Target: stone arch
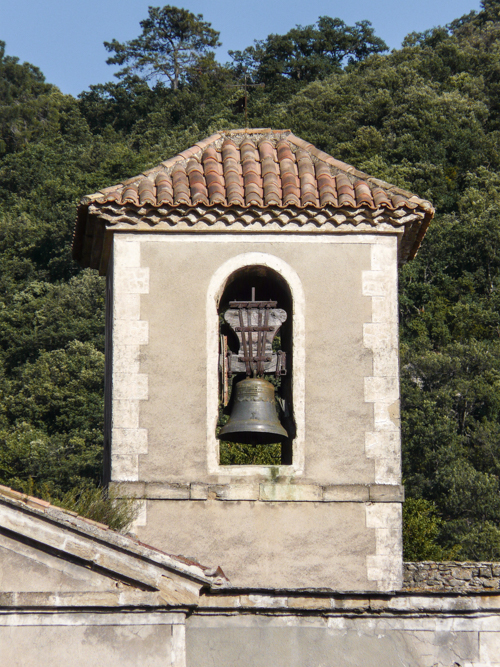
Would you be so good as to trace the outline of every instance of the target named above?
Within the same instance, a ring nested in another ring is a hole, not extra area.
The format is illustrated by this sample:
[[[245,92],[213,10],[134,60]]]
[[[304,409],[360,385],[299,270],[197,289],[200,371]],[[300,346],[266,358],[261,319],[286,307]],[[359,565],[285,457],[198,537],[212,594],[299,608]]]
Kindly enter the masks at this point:
[[[219,466],[219,444],[215,436],[215,431],[218,413],[218,371],[219,333],[218,314],[221,300],[228,285],[241,270],[261,267],[274,275],[287,286],[290,294],[290,309],[292,337],[291,346],[293,361],[293,371],[291,380],[293,401],[294,436],[291,446],[291,464],[282,465],[283,474],[302,473],[304,466],[304,437],[305,415],[304,397],[305,387],[305,304],[304,291],[299,277],[294,269],[280,258],[266,253],[254,252],[238,255],[228,260],[217,269],[211,278],[207,292],[206,311],[207,337],[207,440],[208,472],[215,473],[235,474],[241,476],[264,474],[269,468],[262,466]]]

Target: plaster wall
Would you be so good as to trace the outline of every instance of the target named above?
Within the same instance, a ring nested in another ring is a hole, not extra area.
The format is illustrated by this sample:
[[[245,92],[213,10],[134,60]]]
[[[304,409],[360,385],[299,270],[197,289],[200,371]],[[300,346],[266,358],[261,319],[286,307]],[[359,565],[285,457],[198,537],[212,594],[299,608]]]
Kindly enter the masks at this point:
[[[0,535],[0,591],[30,592],[71,591],[106,591],[116,587],[116,582],[96,572],[89,578],[87,569],[71,563],[4,535]]]
[[[184,614],[122,613],[47,613],[42,614],[24,613],[0,613],[0,653],[3,664],[12,667],[39,667],[44,664],[53,667],[94,667],[101,664],[110,667],[142,666],[147,667],[185,667]],[[175,617],[182,619],[182,624]]]
[[[232,667],[237,664],[247,667],[321,667],[328,664],[337,667],[428,667],[498,667],[500,663],[500,618],[496,613],[474,618],[461,618],[457,615],[441,619],[428,613],[420,616],[407,618],[395,616],[350,618],[346,615],[326,618],[290,616],[272,617],[264,615],[242,616],[194,616],[187,620],[187,667]]]
[[[117,381],[123,380],[120,360],[126,353],[129,369],[136,369],[138,353],[140,369],[136,382],[143,381],[139,410],[139,429],[135,419],[133,426],[120,427],[122,404],[113,405],[115,428],[113,442],[135,439],[135,452],[139,457],[138,479],[142,481],[205,482],[214,480],[207,470],[207,392],[206,297],[211,277],[223,263],[241,254],[259,253],[277,257],[294,269],[302,284],[305,302],[304,322],[305,376],[305,433],[303,478],[322,484],[367,484],[376,482],[375,461],[366,448],[365,434],[374,431],[374,401],[366,399],[365,379],[373,377],[373,350],[366,344],[364,325],[373,325],[372,294],[366,294],[364,275],[372,269],[371,245],[393,243],[395,272],[396,239],[372,237],[334,237],[310,240],[280,237],[279,242],[258,238],[249,242],[239,237],[201,237],[142,236],[117,237],[115,244],[115,318],[114,373]],[[115,380],[115,400],[125,393]],[[136,336],[137,350],[131,350],[134,331],[141,332]],[[128,391],[132,391],[134,378],[126,377]],[[132,268],[138,269],[138,280],[133,280]],[[128,475],[114,474],[113,479],[117,481]],[[217,368],[217,357],[207,360]],[[222,469],[217,471],[218,478],[226,472]],[[141,263],[136,268],[126,263]]]
[[[362,503],[240,502],[209,500],[188,502],[170,501],[147,501],[147,525],[138,532],[142,541],[189,556],[196,556],[200,562],[210,565],[221,564],[225,574],[231,582],[243,587],[267,586],[275,588],[306,587],[329,588],[336,590],[373,590],[377,583],[368,579],[367,556],[376,552],[376,529],[366,527],[365,509]]]

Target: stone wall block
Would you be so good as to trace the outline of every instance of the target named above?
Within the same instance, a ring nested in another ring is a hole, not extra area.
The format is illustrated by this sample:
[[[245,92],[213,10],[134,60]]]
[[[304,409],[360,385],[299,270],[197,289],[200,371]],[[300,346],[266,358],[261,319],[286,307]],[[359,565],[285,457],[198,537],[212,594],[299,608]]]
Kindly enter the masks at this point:
[[[240,603],[242,607],[265,608],[288,608],[288,598],[283,597],[252,594],[240,596]]]
[[[114,373],[139,373],[140,369],[140,349],[139,345],[114,345],[113,350],[113,369]]]
[[[396,461],[400,461],[400,440],[399,433],[387,431],[375,431],[365,433],[365,449],[367,457],[372,458],[384,457],[388,458],[392,458]]]
[[[500,632],[479,632],[479,657],[481,662],[488,665],[500,665]]]
[[[207,500],[208,496],[208,485],[199,483],[191,483],[190,488],[190,500]]]
[[[112,417],[113,428],[134,429],[139,428],[139,401],[129,400],[113,400]]]
[[[398,321],[398,313],[397,300],[396,298],[392,299],[378,296],[374,296],[372,299],[372,321],[375,323],[386,323],[391,322],[397,325]]]
[[[117,454],[112,456],[111,465],[111,476],[112,480],[117,482],[122,481],[138,481],[138,455],[121,455]]]
[[[391,273],[394,277],[397,272],[397,245],[392,243],[386,243],[383,242],[372,245],[371,251],[371,266],[373,271],[381,271],[385,273]]]
[[[153,500],[188,500],[190,497],[190,488],[188,484],[173,484],[149,482],[146,486],[145,491],[145,498]]]
[[[401,503],[377,503],[365,505],[367,527],[375,528],[376,545],[375,554],[368,555],[366,560],[367,572],[367,578],[376,582],[377,590],[398,590],[402,584],[402,537],[401,533],[402,511]]]
[[[375,460],[375,482],[380,485],[399,485],[401,481],[401,464],[400,459],[380,457]]]
[[[399,399],[399,383],[397,377],[365,377],[365,402],[373,402],[391,404]]]
[[[375,402],[374,405],[374,425],[376,430],[381,431],[396,431],[399,435],[399,419],[395,419],[393,405],[387,403]]]
[[[288,607],[292,609],[332,609],[332,604],[331,599],[326,597],[325,598],[311,597],[288,597]]]
[[[216,499],[220,500],[235,501],[251,501],[259,499],[259,486],[256,482],[255,484],[238,484],[216,485],[210,487],[210,491],[214,491]]]
[[[387,504],[376,504],[372,503],[366,506],[366,525],[370,528],[379,528],[386,529],[398,524],[401,516],[401,507],[398,503],[393,505]]]
[[[383,271],[362,271],[362,292],[364,296],[377,296],[386,297],[391,291],[391,287],[390,280]]]
[[[397,330],[392,323],[378,322],[371,322],[363,324],[363,336],[364,346],[378,352],[388,349],[397,349],[398,345],[398,341]]]
[[[399,355],[397,349],[387,349],[380,350],[378,354],[374,355],[373,362],[373,375],[376,377],[397,377],[399,372]]]
[[[117,291],[122,293],[133,294],[147,294],[149,291],[149,268],[140,268],[116,267],[114,275],[114,280]]]
[[[114,246],[114,261],[119,267],[128,268],[139,268],[141,259],[140,254],[140,243],[136,240],[116,239]]]
[[[147,430],[138,428],[134,429],[116,428],[112,431],[112,452],[120,455],[131,454],[142,454],[147,453],[148,447],[148,437]]]
[[[284,484],[262,483],[260,486],[260,500],[265,501],[293,501],[297,502],[306,501],[321,501],[323,497],[323,490],[319,485],[297,484]]]
[[[387,503],[402,503],[404,500],[404,490],[402,486],[389,484],[386,485],[382,484],[378,484],[370,487],[370,499],[372,502]]]
[[[114,339],[114,344],[118,346],[125,345],[144,345],[148,343],[149,336],[148,325],[148,321],[139,320],[135,321],[131,320],[118,320],[114,322],[114,329],[113,333]]]
[[[132,399],[139,400],[146,400],[148,397],[148,376],[144,374],[137,374],[115,373],[113,379],[113,397],[116,399],[121,399],[128,400]]]
[[[132,294],[120,292],[115,293],[113,315],[114,320],[140,320],[140,294]]]
[[[376,588],[380,591],[384,591],[399,590],[401,586],[401,571],[402,567],[401,557],[397,555],[384,554],[380,556],[376,555],[367,555],[367,578],[371,581],[376,582]]]
[[[327,486],[323,488],[323,501],[328,502],[367,502],[369,499],[369,487],[366,485],[335,485],[333,486]]]

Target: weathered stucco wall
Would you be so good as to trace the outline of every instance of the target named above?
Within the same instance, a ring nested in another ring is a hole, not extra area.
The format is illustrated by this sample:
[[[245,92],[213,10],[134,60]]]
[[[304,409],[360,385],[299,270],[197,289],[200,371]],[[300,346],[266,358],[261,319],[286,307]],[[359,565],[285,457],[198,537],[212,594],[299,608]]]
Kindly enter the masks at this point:
[[[497,614],[489,614],[475,618],[461,618],[457,615],[442,619],[428,613],[420,616],[407,618],[395,615],[383,617],[320,617],[284,615],[280,617],[261,616],[195,616],[188,619],[186,633],[187,667],[233,667],[238,664],[247,667],[321,667],[328,664],[337,667],[456,667],[498,667],[500,663],[500,620]]]
[[[401,584],[401,512],[397,314],[397,237],[371,235],[279,236],[222,235],[118,234],[114,235],[112,478],[127,493],[145,499],[135,529],[140,538],[171,552],[194,554],[208,562],[222,562],[234,584],[259,586],[333,586],[341,590],[392,590]],[[246,260],[275,269],[290,283],[294,307],[294,403],[297,433],[292,464],[272,469],[260,466],[219,466],[215,428],[217,413],[217,300],[229,275],[223,267],[244,266]],[[278,555],[286,545],[290,568],[285,576]],[[357,545],[353,558],[345,545]]]
[[[53,667],[94,667],[99,664],[108,667],[135,667],[139,665],[146,667],[185,667],[184,614],[154,613],[131,613],[123,610],[119,613],[93,613],[89,612],[63,613],[18,613],[14,612],[0,613],[0,652],[2,664],[11,667],[40,667],[47,664]]]
[[[287,598],[284,590],[283,596],[270,599],[246,592],[244,596],[245,609],[225,608],[224,600],[211,602],[211,609],[198,609],[187,615],[163,609],[103,609],[74,611],[47,609],[42,612],[24,607],[4,609],[0,612],[0,651],[2,663],[14,667],[38,667],[45,664],[54,667],[90,667],[94,665],[164,667],[301,667],[365,667],[500,667],[500,620],[498,596],[477,598],[417,597],[387,597],[371,600],[365,596],[337,598],[337,611],[327,598],[320,599],[305,595],[295,599],[295,609],[281,609]]]
[[[140,534],[142,539],[152,544],[171,544],[180,553],[197,556],[201,561],[209,563],[222,563],[225,575],[239,586],[255,587],[255,582],[265,582],[272,587],[323,587],[341,590],[366,590],[374,588],[374,582],[367,579],[366,555],[376,550],[375,528],[365,529],[365,509],[361,503],[307,503],[221,502],[213,500],[204,502],[148,501],[148,523]]]
[[[177,241],[164,237],[141,243],[141,266],[149,268],[149,293],[141,298],[141,318],[149,322],[149,342],[143,348],[141,370],[149,376],[149,399],[141,405],[141,425],[148,429],[148,453],[140,456],[140,479],[146,481],[208,481],[207,460],[207,414],[206,385],[207,347],[206,296],[212,276],[221,265],[235,256],[256,252],[278,257],[294,269],[302,282],[307,312],[305,319],[305,380],[306,432],[312,440],[306,445],[304,477],[326,483],[368,483],[374,481],[374,463],[364,452],[364,433],[373,422],[373,407],[364,402],[364,377],[371,374],[372,355],[362,344],[363,323],[371,319],[370,299],[362,295],[362,270],[370,268],[370,249],[368,245],[307,244],[227,240],[223,243],[206,241]],[[217,367],[217,357],[207,361]]]

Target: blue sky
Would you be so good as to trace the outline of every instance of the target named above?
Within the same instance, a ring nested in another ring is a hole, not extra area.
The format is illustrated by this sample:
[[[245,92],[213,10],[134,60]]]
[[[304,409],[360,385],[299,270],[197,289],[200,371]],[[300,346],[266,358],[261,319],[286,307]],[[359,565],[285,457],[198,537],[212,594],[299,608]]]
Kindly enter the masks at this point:
[[[115,69],[105,64],[108,55],[103,46],[103,41],[126,41],[134,38],[141,32],[139,21],[146,17],[148,5],[163,6],[154,0],[0,0],[0,40],[7,42],[7,54],[32,63],[40,68],[48,81],[57,85],[65,93],[76,95],[91,85],[112,80]],[[472,10],[480,10],[480,0],[421,0],[412,2],[401,0],[357,0],[353,2],[334,0],[315,0],[311,2],[294,2],[290,0],[254,0],[250,2],[234,0],[187,0],[176,2],[172,3],[203,15],[221,35],[222,46],[217,53],[220,62],[228,61],[227,50],[242,49],[252,44],[255,39],[263,39],[270,33],[283,34],[296,25],[313,24],[321,14],[340,18],[349,25],[361,20],[370,20],[377,34],[392,48],[398,48],[407,33],[445,24]]]

